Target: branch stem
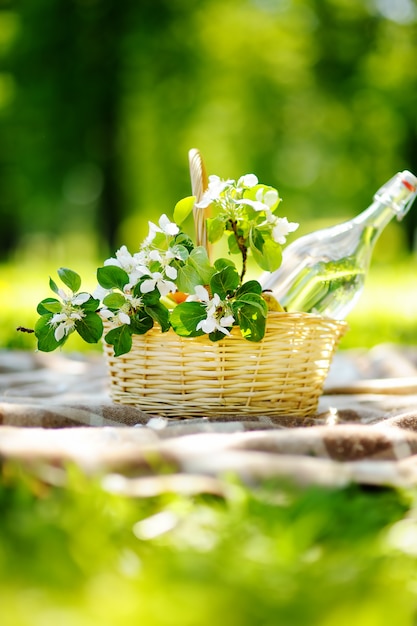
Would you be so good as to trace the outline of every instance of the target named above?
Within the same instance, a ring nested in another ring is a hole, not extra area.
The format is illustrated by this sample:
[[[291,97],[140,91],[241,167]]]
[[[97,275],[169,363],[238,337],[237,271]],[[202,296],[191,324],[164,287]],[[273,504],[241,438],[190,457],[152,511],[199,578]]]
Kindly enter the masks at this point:
[[[238,233],[237,222],[236,220],[230,219],[229,222],[236,241],[238,247],[242,257],[242,268],[240,276],[241,283],[243,280],[247,267],[247,247],[244,238]]]

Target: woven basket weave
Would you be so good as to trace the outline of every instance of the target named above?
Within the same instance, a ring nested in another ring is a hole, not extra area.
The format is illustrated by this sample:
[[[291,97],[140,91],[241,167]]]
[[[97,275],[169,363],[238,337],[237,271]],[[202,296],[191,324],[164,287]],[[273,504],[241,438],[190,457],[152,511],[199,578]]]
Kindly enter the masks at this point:
[[[314,415],[334,353],[341,338],[347,329],[347,323],[304,313],[287,313],[269,312],[265,337],[259,342],[250,342],[241,337],[239,328],[234,327],[230,335],[223,340],[212,343],[207,336],[184,338],[177,335],[171,330],[163,334],[158,325],[143,335],[134,335],[131,352],[115,358],[111,345],[103,344],[110,377],[110,394],[114,402],[137,406],[150,415],[175,418],[241,416],[255,415],[305,417]],[[208,182],[200,153],[193,149],[189,155],[193,195],[199,200]],[[196,243],[208,247],[205,226],[206,211],[195,209]]]
[[[137,406],[146,413],[167,417],[220,417],[228,415],[311,416],[315,414],[335,349],[347,327],[345,323],[303,313],[269,313],[266,334],[261,342],[250,342],[242,338],[238,328],[233,328],[231,336],[213,344],[206,336],[194,338],[181,338],[171,330],[163,334],[157,327],[140,336],[134,334],[132,351],[120,357],[114,357],[112,346],[104,345],[110,376],[110,391],[113,401]]]

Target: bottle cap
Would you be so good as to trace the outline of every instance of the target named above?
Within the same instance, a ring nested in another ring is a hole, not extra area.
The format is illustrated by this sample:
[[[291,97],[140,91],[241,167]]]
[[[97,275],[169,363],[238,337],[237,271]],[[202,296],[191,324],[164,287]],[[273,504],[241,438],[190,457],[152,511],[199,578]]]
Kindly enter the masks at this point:
[[[402,184],[410,191],[415,192],[417,189],[417,177],[413,175],[410,171],[406,170],[400,173]]]
[[[390,205],[395,212],[398,220],[401,220],[409,210],[417,195],[417,177],[408,170],[404,170],[403,172],[399,172],[379,189],[374,196],[374,199],[386,205]]]

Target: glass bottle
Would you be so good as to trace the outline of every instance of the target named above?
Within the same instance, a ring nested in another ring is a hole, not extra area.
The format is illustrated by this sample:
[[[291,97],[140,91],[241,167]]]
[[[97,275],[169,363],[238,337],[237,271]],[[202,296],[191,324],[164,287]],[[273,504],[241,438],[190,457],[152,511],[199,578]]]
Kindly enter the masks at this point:
[[[397,174],[377,191],[372,204],[355,218],[335,226],[326,228],[303,236],[291,243],[283,252],[283,259],[280,268],[274,272],[262,275],[261,282],[264,290],[270,290],[281,305],[288,311],[301,311],[319,314],[336,319],[344,319],[355,305],[363,290],[365,277],[369,267],[374,246],[380,234],[394,216],[400,221],[406,214],[417,194],[417,179],[410,171],[404,171]]]

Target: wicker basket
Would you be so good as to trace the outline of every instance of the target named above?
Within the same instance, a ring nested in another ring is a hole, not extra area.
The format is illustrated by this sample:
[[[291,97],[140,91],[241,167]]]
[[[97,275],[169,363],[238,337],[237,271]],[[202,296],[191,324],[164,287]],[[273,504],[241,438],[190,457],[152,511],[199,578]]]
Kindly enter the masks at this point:
[[[261,342],[251,342],[243,339],[238,328],[233,328],[230,336],[214,344],[205,336],[194,338],[179,337],[171,330],[163,334],[157,326],[143,335],[134,335],[131,352],[115,358],[112,346],[104,344],[110,379],[110,393],[114,402],[137,406],[150,415],[179,418],[257,415],[305,417],[314,416],[333,355],[348,326],[343,322],[303,313],[283,313],[269,312],[266,333]],[[207,185],[207,175],[201,155],[197,149],[189,152],[190,171],[193,195],[200,199]],[[206,230],[206,219],[209,209],[200,210],[194,207],[194,216],[197,245],[204,245],[210,254]]]
[[[104,345],[110,376],[110,391],[113,401],[136,406],[148,414],[176,418],[262,415],[307,417],[315,414],[335,349],[347,327],[345,323],[303,313],[273,313],[268,314],[267,329],[264,339],[259,342],[251,342],[242,338],[238,328],[233,328],[231,336],[213,344],[206,336],[194,338],[179,337],[171,330],[163,334],[157,327],[140,336],[134,334],[132,351],[120,357],[114,357],[112,346]]]

